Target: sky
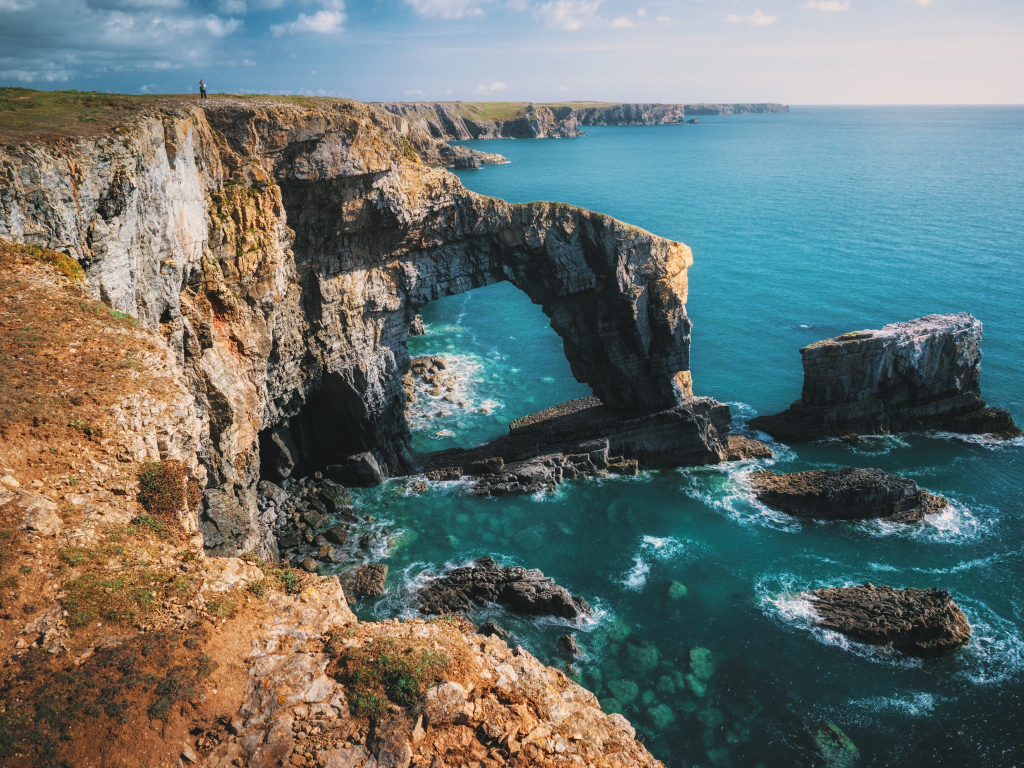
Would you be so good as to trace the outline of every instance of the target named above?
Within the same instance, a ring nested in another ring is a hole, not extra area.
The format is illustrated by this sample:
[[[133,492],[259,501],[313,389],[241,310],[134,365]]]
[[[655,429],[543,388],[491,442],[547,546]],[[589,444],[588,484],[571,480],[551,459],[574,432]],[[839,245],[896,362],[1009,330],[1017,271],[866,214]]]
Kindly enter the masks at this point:
[[[0,85],[138,93],[195,93],[202,77],[212,93],[291,93],[348,97],[366,101],[502,100],[538,102],[588,100],[681,103],[706,102],[777,102],[791,104],[1024,104],[1024,0],[564,0],[0,0]]]

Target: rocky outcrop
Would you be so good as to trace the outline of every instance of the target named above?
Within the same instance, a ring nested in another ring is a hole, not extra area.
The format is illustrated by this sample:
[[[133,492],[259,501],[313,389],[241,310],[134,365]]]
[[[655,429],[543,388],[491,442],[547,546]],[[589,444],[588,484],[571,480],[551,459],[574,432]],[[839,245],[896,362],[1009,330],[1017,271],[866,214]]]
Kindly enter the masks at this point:
[[[614,410],[593,397],[574,400],[511,422],[509,435],[476,448],[450,450],[423,456],[426,474],[432,479],[458,479],[466,475],[477,479],[472,489],[487,495],[505,495],[550,489],[566,480],[612,474],[636,474],[640,467],[693,466],[772,454],[763,444],[748,438],[736,442],[729,434],[730,408],[710,398],[688,397],[674,408],[638,414]]]
[[[936,429],[970,434],[990,434],[999,438],[1019,437],[1021,433],[1006,410],[986,407],[980,392],[982,323],[969,314],[931,315],[904,323],[895,323],[876,330],[853,332],[813,344],[800,350],[804,369],[802,398],[783,413],[753,419],[748,425],[783,440],[812,440],[820,437]]]
[[[420,592],[418,602],[421,611],[430,614],[470,613],[475,607],[493,603],[503,605],[516,612],[531,615],[548,615],[571,619],[590,614],[592,609],[582,598],[574,596],[538,570],[529,570],[518,566],[501,567],[490,557],[477,558],[473,565],[454,569],[427,584]]]
[[[479,104],[454,102],[432,103],[384,103],[381,107],[402,120],[417,131],[443,141],[459,141],[475,139],[575,137],[584,134],[579,126],[610,126],[696,123],[700,120],[687,120],[686,116],[789,112],[788,106],[777,104],[666,104],[649,103],[585,105],[572,103],[543,105],[537,104],[508,105],[509,117],[489,119]]]
[[[86,271],[88,290],[118,312],[129,314],[165,338],[192,398],[201,433],[194,451],[208,478],[199,524],[208,547],[221,555],[248,549],[268,551],[271,538],[255,502],[262,464],[270,479],[331,466],[335,477],[377,480],[413,469],[401,376],[409,367],[406,337],[419,308],[434,299],[509,280],[543,308],[563,342],[571,368],[609,410],[649,413],[675,408],[691,394],[686,296],[690,249],[601,215],[553,202],[513,205],[467,192],[452,174],[426,165],[410,137],[395,128],[396,115],[347,101],[308,107],[235,99],[211,99],[201,103],[167,103],[132,117],[119,131],[101,139],[17,147],[0,153],[0,237],[54,247],[78,259]]]
[[[813,590],[809,595],[818,622],[822,627],[839,632],[863,643],[883,646],[913,655],[930,655],[954,650],[970,642],[971,630],[967,619],[945,589],[897,589],[866,584],[862,586]]]
[[[849,469],[830,471],[819,470],[785,474],[777,474],[770,471],[758,471],[751,475],[750,482],[756,497],[766,505],[795,516],[826,520],[853,520],[882,518],[895,522],[908,523],[920,521],[925,515],[939,512],[947,506],[946,500],[919,488],[913,480],[896,475],[890,475],[878,469]]]

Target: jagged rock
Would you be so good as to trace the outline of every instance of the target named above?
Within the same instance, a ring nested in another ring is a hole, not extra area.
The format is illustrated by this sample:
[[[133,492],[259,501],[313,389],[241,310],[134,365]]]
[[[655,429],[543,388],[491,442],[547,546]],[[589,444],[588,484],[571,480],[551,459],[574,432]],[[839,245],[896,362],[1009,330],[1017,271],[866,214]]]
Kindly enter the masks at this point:
[[[783,440],[811,440],[826,436],[936,429],[965,433],[988,434],[1001,438],[1019,437],[1022,433],[1005,410],[986,407],[980,393],[982,323],[969,314],[931,315],[908,322],[890,324],[881,329],[853,332],[812,344],[800,350],[804,371],[802,398],[783,413],[753,419],[748,425]]]
[[[773,459],[774,455],[770,448],[760,441],[740,435],[729,435],[726,446],[727,461],[738,461],[746,459]]]
[[[345,576],[345,583],[353,595],[360,597],[377,597],[383,595],[386,589],[386,579],[388,571],[388,566],[380,563],[371,563],[355,569]]]
[[[343,485],[359,487],[377,486],[387,478],[373,453],[365,452],[360,454],[349,457],[344,463],[328,465],[324,470],[324,474]]]
[[[557,648],[561,654],[571,660],[583,655],[581,651],[574,635],[561,635],[557,641]]]
[[[505,639],[510,638],[510,633],[505,630],[493,621],[487,621],[477,629],[477,633],[481,635],[490,637],[495,636]]]
[[[425,335],[426,332],[423,318],[421,314],[416,314],[410,324],[409,336],[420,336]]]
[[[795,516],[829,520],[850,520],[884,518],[895,522],[910,523],[919,521],[926,515],[941,511],[948,503],[945,499],[923,490],[911,479],[888,474],[879,469],[864,469],[849,468],[833,471],[817,470],[786,474],[776,474],[770,471],[759,471],[751,474],[750,483],[757,498],[767,505]]]
[[[491,557],[483,557],[476,560],[473,566],[457,568],[430,582],[421,590],[417,600],[421,611],[430,614],[470,613],[476,606],[491,603],[500,603],[519,613],[534,615],[549,615],[573,618],[592,613],[591,608],[583,599],[572,595],[538,570],[528,570],[518,566],[500,567]]]
[[[885,646],[913,655],[929,655],[954,650],[970,641],[971,629],[967,619],[946,590],[932,588],[923,590],[911,589],[898,590],[890,587],[867,584],[860,586],[812,590],[808,594],[819,624],[828,629],[842,633],[862,643]]]

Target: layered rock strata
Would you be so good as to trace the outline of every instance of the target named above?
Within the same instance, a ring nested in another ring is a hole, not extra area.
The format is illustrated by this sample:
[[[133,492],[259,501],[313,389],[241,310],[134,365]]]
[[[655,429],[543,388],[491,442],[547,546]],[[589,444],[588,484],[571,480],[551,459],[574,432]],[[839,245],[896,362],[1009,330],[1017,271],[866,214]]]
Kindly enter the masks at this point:
[[[423,456],[426,475],[434,480],[450,480],[468,476],[477,479],[471,489],[487,495],[504,495],[550,489],[566,480],[612,474],[636,474],[640,467],[693,466],[751,457],[771,457],[771,452],[759,441],[730,435],[730,407],[707,397],[689,397],[673,408],[638,414],[613,410],[594,397],[571,401],[511,422],[509,435],[473,449],[454,449]]]
[[[862,586],[813,590],[809,594],[818,622],[822,627],[839,632],[863,643],[882,646],[914,655],[930,655],[954,650],[968,643],[972,633],[967,619],[946,590],[932,588],[923,590],[911,589],[898,590],[891,587],[866,584]]]
[[[470,104],[440,102],[436,103],[386,103],[379,106],[406,122],[411,128],[435,139],[446,141],[503,138],[546,138],[582,136],[581,126],[613,126],[694,123],[700,121],[688,120],[686,116],[789,112],[788,106],[768,103],[758,104],[660,104],[654,103],[606,104],[590,106],[568,104],[542,105],[524,104],[513,117],[494,119],[483,116]]]
[[[757,471],[750,476],[750,483],[757,498],[767,505],[795,516],[827,520],[854,520],[883,518],[895,522],[908,523],[920,521],[925,515],[939,512],[947,506],[947,501],[918,487],[915,481],[877,469],[859,469],[849,468],[832,471],[819,470],[784,474],[777,474],[770,471]]]
[[[0,237],[54,247],[80,260],[92,295],[164,336],[193,399],[201,432],[197,454],[208,478],[200,524],[208,548],[222,554],[269,547],[269,531],[255,504],[261,464],[272,479],[333,465],[333,477],[372,483],[413,469],[401,376],[410,367],[406,339],[419,308],[434,299],[509,280],[540,305],[561,337],[573,373],[610,409],[649,412],[675,408],[692,394],[689,373],[689,324],[685,308],[690,249],[601,215],[554,203],[515,205],[469,193],[452,174],[426,165],[439,142],[396,127],[396,115],[347,101],[301,107],[262,100],[212,99],[201,103],[166,103],[136,116],[110,136],[44,145],[25,145],[0,152]]]
[[[529,570],[518,566],[501,567],[490,557],[477,558],[473,565],[454,569],[427,584],[418,595],[419,610],[429,614],[441,614],[470,613],[477,607],[492,603],[503,605],[516,612],[531,615],[548,615],[571,619],[592,614],[592,610],[585,600],[572,594],[536,569]]]
[[[820,437],[936,429],[969,434],[988,434],[1005,439],[1022,436],[1007,410],[987,407],[980,394],[982,324],[968,313],[945,315],[931,315],[908,322],[890,324],[881,329],[853,332],[812,344],[800,350],[804,371],[802,397],[783,413],[752,419],[749,426],[783,440],[812,440]]]

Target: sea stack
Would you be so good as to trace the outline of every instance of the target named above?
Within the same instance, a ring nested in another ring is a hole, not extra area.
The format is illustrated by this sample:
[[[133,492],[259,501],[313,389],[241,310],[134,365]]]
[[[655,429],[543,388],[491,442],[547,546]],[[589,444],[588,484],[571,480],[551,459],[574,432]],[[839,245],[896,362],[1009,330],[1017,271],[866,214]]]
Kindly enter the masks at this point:
[[[785,412],[752,420],[750,426],[783,440],[804,441],[829,436],[917,431],[932,429],[969,434],[988,434],[1005,440],[1023,435],[1005,409],[987,407],[980,394],[982,323],[968,313],[931,315],[907,322],[887,325],[879,330],[863,330],[816,342],[800,350],[804,369],[802,397]]]

